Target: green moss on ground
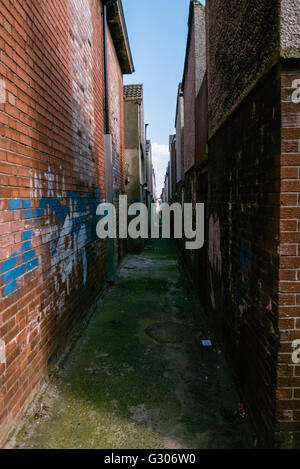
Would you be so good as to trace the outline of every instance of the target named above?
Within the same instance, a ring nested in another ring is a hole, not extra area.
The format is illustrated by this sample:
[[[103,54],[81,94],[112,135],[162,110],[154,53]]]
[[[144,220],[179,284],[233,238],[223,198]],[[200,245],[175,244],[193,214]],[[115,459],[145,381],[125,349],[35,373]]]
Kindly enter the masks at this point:
[[[116,284],[107,296],[65,364],[51,384],[39,406],[39,411],[27,416],[26,425],[18,436],[16,446],[30,448],[111,448],[115,449],[132,448],[226,448],[249,447],[252,439],[248,424],[232,417],[239,400],[218,347],[203,348],[200,339],[211,338],[195,296],[179,264],[171,242],[156,241],[153,250],[148,249],[138,256],[129,256],[122,266]]]

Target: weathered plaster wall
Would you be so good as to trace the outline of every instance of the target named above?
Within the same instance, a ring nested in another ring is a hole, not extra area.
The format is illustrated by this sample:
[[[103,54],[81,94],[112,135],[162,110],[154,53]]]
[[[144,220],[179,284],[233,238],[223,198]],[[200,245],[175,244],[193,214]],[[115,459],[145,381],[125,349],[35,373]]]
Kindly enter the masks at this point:
[[[140,99],[125,99],[124,103],[125,115],[124,113],[125,131],[125,159],[126,183],[125,189],[128,200],[128,205],[137,202],[143,201],[143,193],[141,184],[145,177],[145,167],[142,163],[142,154],[141,147],[144,143],[144,138],[145,132],[144,128],[143,105]],[[143,240],[138,239],[134,240],[129,238],[127,241],[127,248],[128,252],[140,252],[144,244]],[[133,217],[129,218],[129,222]]]
[[[195,47],[195,96],[197,96],[199,92],[206,70],[206,18],[205,7],[200,4],[199,2],[195,2],[194,17],[193,21],[194,21]]]
[[[125,149],[137,149],[139,146],[139,123],[138,102],[135,100],[125,100],[124,105],[124,111],[125,133]]]
[[[138,149],[128,150],[126,149],[125,153],[126,157],[126,173],[129,181],[126,185],[126,193],[128,197],[128,203],[130,204],[141,200],[140,172],[140,154]]]
[[[285,58],[291,58],[295,57],[299,58],[300,56],[300,4],[299,0],[281,0],[281,55]]]
[[[141,160],[142,156],[141,146],[144,144],[144,134],[143,105],[140,100],[134,99],[126,99],[124,102],[125,115],[124,113],[125,121],[125,159],[126,175],[128,178],[126,185],[126,193],[128,197],[128,204],[141,201],[141,184],[144,180],[146,172]]]
[[[214,132],[255,84],[261,75],[278,60],[280,51],[280,0],[274,0],[242,0],[237,3],[220,0],[209,0],[206,7],[207,15],[208,40],[207,49],[208,58],[209,132],[211,136]]]

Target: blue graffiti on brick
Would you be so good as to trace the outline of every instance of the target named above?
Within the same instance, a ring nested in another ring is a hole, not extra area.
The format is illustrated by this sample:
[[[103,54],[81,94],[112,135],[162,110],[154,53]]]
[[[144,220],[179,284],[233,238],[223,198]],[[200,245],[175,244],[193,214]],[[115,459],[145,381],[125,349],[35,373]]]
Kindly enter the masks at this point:
[[[25,208],[23,209],[27,209],[31,207],[31,201],[26,199],[13,199],[9,201],[9,206],[10,210],[15,210]]]
[[[27,230],[29,231],[24,231],[22,234],[22,241],[26,241],[32,239],[34,235],[34,232],[31,230]]]
[[[0,270],[0,280],[2,285],[5,285],[4,290],[4,295],[5,297],[15,292],[19,287],[23,285],[23,279],[25,274],[31,271],[38,266],[39,262],[38,258],[36,256],[36,252],[33,248],[31,239],[35,234],[31,231],[26,231],[22,233],[22,239],[26,241],[21,246],[19,251],[12,254],[9,259],[5,260],[2,264]]]
[[[39,203],[39,207],[33,208],[31,199],[13,199],[9,201],[9,210],[20,210],[22,219],[32,220],[33,225],[42,225],[42,217],[54,216],[58,225],[65,225],[67,216],[69,216],[70,224],[67,230],[67,234],[77,233],[79,235],[83,226],[85,230],[85,245],[95,241],[99,241],[96,234],[96,226],[99,218],[96,214],[96,210],[101,200],[100,189],[95,189],[93,193],[86,194],[82,195],[78,192],[68,191],[66,204],[62,203],[62,199],[54,198],[42,198]],[[11,255],[9,259],[5,260],[0,267],[0,281],[2,285],[5,285],[4,292],[5,297],[15,292],[23,283],[23,279],[25,274],[35,269],[39,264],[39,260],[32,245],[32,240],[34,236],[34,230],[27,230],[22,233],[22,244],[19,251]],[[50,245],[50,253],[53,257],[57,255],[59,237],[61,233],[57,231],[53,233]]]
[[[243,273],[248,271],[249,264],[253,257],[252,248],[252,242],[248,242],[248,247],[247,252],[246,252],[244,239],[243,241],[242,239],[241,243],[240,258],[240,262]]]
[[[1,274],[0,278],[3,285],[5,285],[4,290],[4,296],[7,296],[17,290],[23,283],[23,278],[26,273],[34,269],[38,264],[38,258],[34,259],[35,255],[35,251],[32,251],[32,254],[29,259],[34,261],[34,265],[32,262],[27,262],[27,253],[24,253],[23,256],[18,253],[13,254],[10,258],[2,263],[1,268]]]

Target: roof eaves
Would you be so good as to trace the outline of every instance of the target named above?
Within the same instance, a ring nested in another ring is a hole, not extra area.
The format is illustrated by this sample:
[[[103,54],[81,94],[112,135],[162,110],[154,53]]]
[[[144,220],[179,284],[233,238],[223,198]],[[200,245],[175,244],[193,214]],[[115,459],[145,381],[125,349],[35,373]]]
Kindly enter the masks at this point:
[[[206,8],[197,0],[191,0],[190,3],[189,11],[188,26],[188,34],[186,50],[184,66],[184,69],[182,83],[182,91],[184,90],[185,80],[187,71],[188,63],[188,59],[190,47],[192,31],[192,25],[194,18],[195,7],[200,7],[204,9]]]
[[[135,71],[132,56],[128,35],[122,3],[122,0],[117,0],[115,3],[107,5],[107,15],[109,28],[111,33],[114,44],[121,68],[123,74],[131,74]]]

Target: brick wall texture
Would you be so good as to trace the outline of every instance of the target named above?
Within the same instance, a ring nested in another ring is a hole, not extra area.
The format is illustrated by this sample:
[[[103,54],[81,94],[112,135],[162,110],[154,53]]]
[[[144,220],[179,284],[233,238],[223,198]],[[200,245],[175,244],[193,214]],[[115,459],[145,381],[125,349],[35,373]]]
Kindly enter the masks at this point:
[[[207,10],[208,60],[208,116],[209,128],[208,151],[209,178],[208,211],[209,234],[208,245],[208,303],[211,320],[224,345],[240,388],[241,395],[245,400],[261,447],[300,447],[300,376],[299,365],[293,356],[293,341],[300,339],[299,267],[300,263],[299,240],[299,220],[300,105],[292,102],[300,69],[295,41],[298,36],[291,35],[299,9],[295,2],[253,2],[241,1],[238,8],[221,0],[210,0]],[[293,41],[285,40],[294,36]]]
[[[226,352],[232,365],[240,386],[241,394],[246,401],[250,415],[254,422],[262,445],[271,445],[275,419],[276,369],[279,344],[278,315],[278,284],[279,250],[280,148],[281,115],[280,96],[280,71],[276,68],[248,97],[235,113],[229,118],[209,142],[209,243],[208,247],[209,269],[209,292],[210,318],[225,347]]]
[[[245,399],[261,446],[299,447],[300,443],[300,364],[293,362],[293,341],[300,339],[299,267],[300,263],[299,242],[299,203],[300,199],[299,170],[300,155],[299,150],[300,106],[291,102],[293,81],[299,78],[300,68],[289,67],[284,63],[274,67],[255,88],[241,105],[221,127],[209,142],[209,244],[208,248],[209,268],[209,297],[208,301],[211,321],[222,340],[240,387],[241,394]]]
[[[205,227],[205,240],[208,240],[208,207],[207,203],[208,189],[208,176],[207,167],[198,170],[193,168],[185,174],[184,185],[184,203],[191,203],[193,206],[193,216],[194,230],[196,225],[196,203],[205,203],[205,219],[204,223]],[[186,250],[184,244],[186,240],[184,239],[177,242],[182,251],[182,256],[194,284],[196,288],[203,307],[206,308],[208,287],[207,280],[207,251],[205,248],[196,250]],[[182,200],[182,189],[178,186],[178,202]]]
[[[207,70],[204,76],[196,61],[204,54],[205,41],[199,41],[201,22],[189,21],[189,35],[184,76],[184,188],[178,186],[178,202],[184,196],[184,202],[205,202],[206,244],[200,251],[186,251],[180,242],[183,256],[217,336],[222,344],[239,387],[241,399],[245,401],[260,447],[300,447],[300,362],[300,353],[295,355],[295,341],[300,339],[300,103],[292,103],[292,97],[300,98],[296,89],[300,82],[299,45],[299,2],[292,0],[272,1],[262,0],[231,2],[220,0],[209,0],[206,4],[206,50]],[[197,85],[198,76],[202,79],[199,93]],[[208,143],[208,161],[205,152]]]
[[[293,340],[300,340],[300,225],[299,221],[300,215],[300,110],[300,103],[293,103],[292,98],[295,88],[294,81],[300,79],[300,65],[297,67],[284,65],[281,76],[281,92],[282,132],[280,167],[281,174],[280,189],[280,240],[279,251],[280,255],[279,276],[279,308],[278,325],[280,336],[280,344],[277,375],[278,379],[277,398],[277,429],[280,438],[285,446],[300,447],[300,363],[296,363],[292,360]]]
[[[0,364],[0,447],[13,425],[19,420],[32,396],[46,377],[48,364],[66,344],[73,329],[87,313],[89,306],[100,290],[104,280],[105,246],[96,236],[96,207],[105,196],[104,139],[104,78],[101,3],[97,0],[53,0],[46,2],[39,0],[2,0],[0,6],[0,255],[0,357],[2,362],[4,352],[7,362]],[[124,186],[123,99],[122,75],[110,33],[108,43],[110,112],[114,154],[114,188],[120,192]]]

